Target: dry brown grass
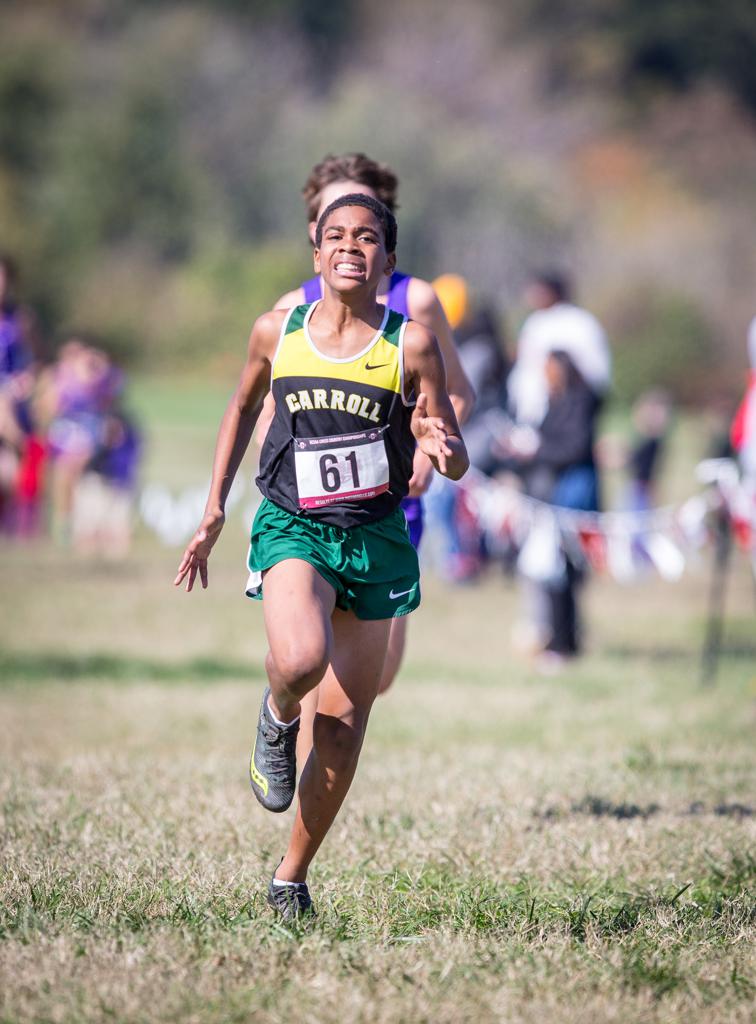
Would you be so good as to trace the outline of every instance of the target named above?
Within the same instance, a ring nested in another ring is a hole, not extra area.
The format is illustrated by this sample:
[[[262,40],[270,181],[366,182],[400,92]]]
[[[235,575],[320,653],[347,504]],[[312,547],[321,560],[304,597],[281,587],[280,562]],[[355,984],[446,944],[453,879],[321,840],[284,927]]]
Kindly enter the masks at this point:
[[[6,550],[0,635],[4,684],[0,691],[2,836],[0,1021],[446,1021],[744,1022],[752,1020],[754,911],[749,892],[754,872],[754,670],[747,579],[741,567],[731,595],[730,653],[716,689],[699,688],[696,657],[703,614],[703,580],[624,591],[599,581],[591,592],[592,653],[562,677],[546,680],[512,657],[508,638],[517,596],[499,579],[449,594],[431,582],[413,626],[410,655],[397,689],[376,707],[357,782],[311,876],[319,920],[302,934],[277,925],[264,907],[263,888],[284,843],[289,821],[259,810],[246,788],[246,760],[260,687],[264,643],[259,609],[238,597],[243,540],[230,531],[221,544],[210,592],[186,597],[167,586],[176,557],[142,541],[130,565],[108,569],[74,561],[50,549]]]

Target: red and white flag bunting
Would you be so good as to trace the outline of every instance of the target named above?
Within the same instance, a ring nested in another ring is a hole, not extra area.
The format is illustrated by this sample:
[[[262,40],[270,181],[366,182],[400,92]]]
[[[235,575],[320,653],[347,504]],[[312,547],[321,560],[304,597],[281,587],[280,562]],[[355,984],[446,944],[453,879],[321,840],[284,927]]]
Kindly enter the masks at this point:
[[[607,572],[620,583],[631,583],[652,570],[671,583],[681,578],[689,562],[712,539],[716,518],[725,514],[736,542],[756,558],[756,487],[739,478],[736,464],[730,460],[708,460],[697,467],[697,479],[707,487],[678,504],[638,511],[583,512],[552,505],[529,497],[511,485],[471,469],[461,482],[467,508],[477,519],[479,527],[495,546],[508,542],[519,548],[518,569],[529,578],[545,583],[556,580],[564,573],[565,556],[598,572]]]

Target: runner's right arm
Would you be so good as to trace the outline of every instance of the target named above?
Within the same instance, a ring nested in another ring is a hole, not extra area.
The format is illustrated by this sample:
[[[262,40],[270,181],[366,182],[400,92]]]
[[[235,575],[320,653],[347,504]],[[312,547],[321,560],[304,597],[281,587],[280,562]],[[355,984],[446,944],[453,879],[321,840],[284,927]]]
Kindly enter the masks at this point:
[[[255,427],[254,438],[258,448],[262,448],[274,415],[274,405],[272,395],[267,395]],[[274,305],[274,310],[288,310],[295,306],[304,303],[304,289],[300,287],[282,295]]]
[[[285,316],[282,311],[271,311],[257,319],[250,336],[246,360],[237,388],[226,409],[220,427],[216,444],[211,485],[202,522],[185,551],[174,582],[177,587],[188,576],[186,590],[191,591],[198,572],[204,589],[208,585],[207,560],[224,524],[225,518],[225,503],[236,473],[246,451],[270,385],[271,365]]]

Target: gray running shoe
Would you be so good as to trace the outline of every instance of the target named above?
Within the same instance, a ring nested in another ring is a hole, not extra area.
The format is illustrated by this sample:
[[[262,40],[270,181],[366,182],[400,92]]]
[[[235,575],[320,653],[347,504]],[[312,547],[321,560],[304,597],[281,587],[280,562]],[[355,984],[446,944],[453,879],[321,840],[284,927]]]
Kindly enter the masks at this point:
[[[315,914],[308,888],[306,883],[288,883],[284,885],[277,885],[271,880],[268,890],[267,899],[268,903],[284,921],[289,922],[294,921],[301,917]]]
[[[268,706],[270,688],[266,688],[262,702],[255,742],[250,761],[250,781],[257,800],[267,809],[274,812],[282,812],[287,810],[293,799],[296,781],[296,742],[300,724],[299,719],[290,726],[279,726],[271,718]]]

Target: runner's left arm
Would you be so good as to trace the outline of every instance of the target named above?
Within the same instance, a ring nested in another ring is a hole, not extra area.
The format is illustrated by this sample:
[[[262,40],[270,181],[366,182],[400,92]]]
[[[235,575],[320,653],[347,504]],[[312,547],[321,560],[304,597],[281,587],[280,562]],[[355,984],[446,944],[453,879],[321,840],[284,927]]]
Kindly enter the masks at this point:
[[[404,341],[404,367],[406,380],[416,396],[416,405],[412,420],[412,429],[419,447],[430,459],[436,470],[453,480],[461,479],[469,466],[469,460],[464,442],[461,437],[455,411],[446,389],[446,376],[444,362],[437,339],[431,332],[417,323],[412,322],[407,325]]]
[[[411,318],[426,327],[436,336],[445,363],[448,393],[459,423],[464,424],[471,415],[475,402],[475,393],[460,362],[452,331],[442,306],[431,284],[419,278],[411,278],[408,290],[408,305]],[[415,454],[413,473],[410,483],[409,496],[418,497],[425,493],[430,485],[434,467],[418,448]]]

